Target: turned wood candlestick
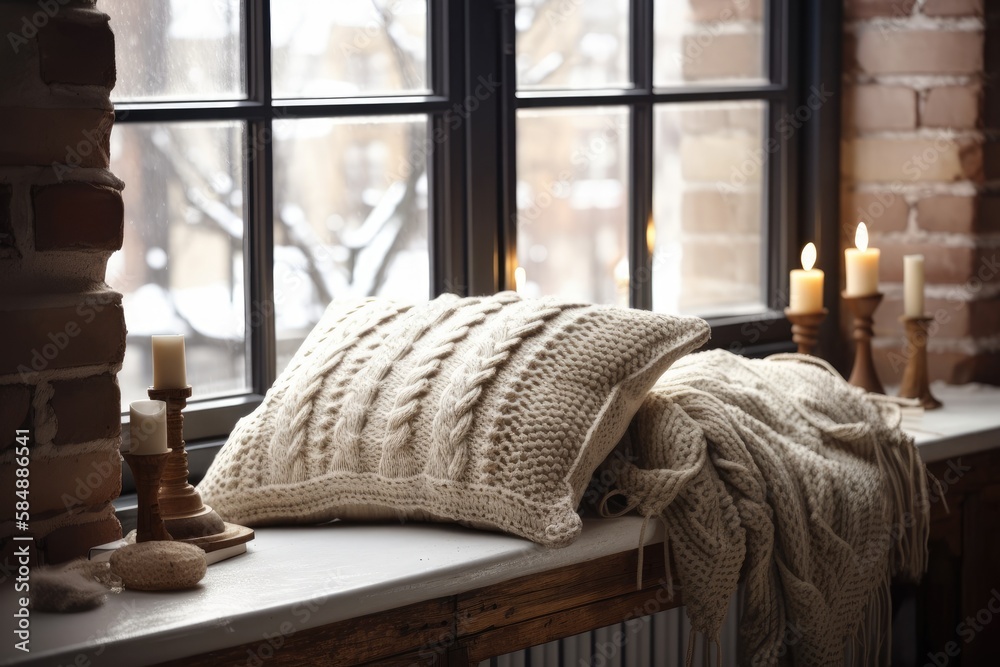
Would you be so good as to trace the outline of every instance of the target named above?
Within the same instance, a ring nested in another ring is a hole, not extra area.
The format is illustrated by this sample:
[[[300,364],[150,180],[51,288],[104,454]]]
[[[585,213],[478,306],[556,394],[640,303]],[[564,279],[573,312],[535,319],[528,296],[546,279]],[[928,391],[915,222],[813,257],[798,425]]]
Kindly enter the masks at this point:
[[[900,397],[918,399],[925,410],[940,408],[943,404],[932,395],[929,386],[929,379],[927,365],[927,341],[929,334],[929,326],[933,319],[928,317],[900,317],[906,330],[908,358],[900,388]]]
[[[207,552],[215,551],[248,542],[254,538],[254,531],[247,527],[224,522],[210,506],[204,504],[199,493],[188,481],[188,464],[183,433],[183,410],[186,406],[187,399],[192,395],[192,388],[188,386],[183,388],[148,388],[148,394],[151,399],[165,401],[167,408],[167,436],[169,452],[159,490],[158,501],[165,526],[174,539],[195,544]]]
[[[159,489],[159,503],[164,522],[169,532],[177,539],[182,540],[219,534],[225,531],[224,522],[212,508],[204,504],[199,493],[188,481],[188,463],[183,434],[183,410],[186,406],[187,399],[192,395],[192,388],[188,386],[183,388],[148,388],[148,394],[151,399],[165,401],[167,406],[167,440],[170,451]]]
[[[160,511],[158,497],[161,478],[170,453],[145,455],[125,453],[123,456],[132,471],[138,495],[136,542],[173,539],[165,527]]]
[[[855,356],[853,368],[849,379],[849,383],[872,393],[885,394],[884,389],[877,375],[872,356],[871,340],[874,336],[873,325],[873,315],[883,298],[883,293],[861,296],[848,296],[845,291],[843,298],[854,317],[854,325],[853,338],[855,342]]]
[[[812,355],[819,338],[819,328],[829,312],[825,308],[821,311],[808,313],[794,312],[787,307],[784,311],[787,319],[792,323],[792,341],[798,345],[798,353]]]

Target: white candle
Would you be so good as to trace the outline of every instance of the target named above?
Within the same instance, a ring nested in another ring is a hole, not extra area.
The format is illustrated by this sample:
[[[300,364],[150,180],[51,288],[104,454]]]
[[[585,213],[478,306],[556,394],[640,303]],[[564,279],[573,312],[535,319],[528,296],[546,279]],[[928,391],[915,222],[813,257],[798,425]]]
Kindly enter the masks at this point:
[[[157,400],[141,400],[130,403],[130,454],[143,455],[163,454],[168,452],[166,417],[166,402]]]
[[[908,318],[916,318],[923,317],[925,313],[924,296],[925,279],[924,274],[924,255],[905,255],[904,260],[904,315]]]
[[[824,274],[822,270],[813,268],[817,257],[817,252],[814,244],[810,242],[803,249],[801,255],[802,269],[795,269],[790,272],[790,280],[789,311],[795,313],[817,313],[823,311],[823,296]]]
[[[845,250],[846,275],[846,295],[853,297],[868,296],[878,293],[878,279],[880,251],[876,248],[868,248],[868,234],[866,225],[862,222],[858,226],[855,240],[856,248],[849,248]]]
[[[522,267],[517,267],[514,272],[515,288],[516,292],[523,295],[526,282],[526,270]]]
[[[158,389],[182,388],[187,387],[184,339],[183,335],[153,335],[152,340],[153,388]]]

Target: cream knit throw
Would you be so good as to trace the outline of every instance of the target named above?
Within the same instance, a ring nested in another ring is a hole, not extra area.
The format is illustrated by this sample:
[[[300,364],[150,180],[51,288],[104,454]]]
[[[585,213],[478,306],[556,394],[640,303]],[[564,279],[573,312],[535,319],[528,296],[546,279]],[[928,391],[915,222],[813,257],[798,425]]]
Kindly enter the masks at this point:
[[[883,661],[890,625],[889,578],[894,574],[917,578],[925,569],[928,528],[927,477],[911,439],[898,428],[899,408],[848,385],[825,364],[811,357],[785,355],[754,361],[718,350],[683,358],[662,376],[640,409],[618,451],[618,489],[643,516],[662,518],[691,624],[709,642],[716,642],[729,600],[741,579],[745,584],[741,619],[741,664],[770,665],[793,659],[793,664],[815,666],[844,664],[845,648],[853,653],[852,662],[865,665]]]
[[[333,303],[255,412],[239,422],[199,487],[204,500],[226,519],[240,524],[315,523],[337,519],[448,520],[512,532],[549,546],[568,545],[582,530],[577,508],[593,472],[617,444],[650,387],[672,362],[704,342],[710,331],[703,320],[545,298],[534,300],[506,292],[488,297],[459,298],[449,294],[419,305],[377,299]]]

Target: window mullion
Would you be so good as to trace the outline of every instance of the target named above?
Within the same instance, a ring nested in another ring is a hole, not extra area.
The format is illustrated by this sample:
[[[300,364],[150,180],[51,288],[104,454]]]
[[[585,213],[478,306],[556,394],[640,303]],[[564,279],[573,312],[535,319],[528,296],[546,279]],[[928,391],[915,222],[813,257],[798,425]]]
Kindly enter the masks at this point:
[[[501,58],[513,59],[513,48],[508,56],[502,56],[501,16],[513,26],[513,8],[503,9],[491,2],[478,0],[465,3],[464,45],[466,65],[464,98],[456,111],[465,128],[466,216],[469,294],[490,294],[506,283],[504,277],[511,262],[509,249],[513,247],[513,241],[504,232],[515,226],[507,217],[508,211],[516,211],[507,201],[506,172],[513,169],[513,106],[503,101],[506,96],[512,101],[514,81],[501,78],[507,73],[501,66]]]
[[[275,303],[273,279],[273,143],[271,81],[270,0],[246,0],[247,17],[246,70],[248,98],[263,105],[264,118],[247,121],[245,152],[246,233],[244,238],[246,301],[245,329],[249,347],[248,370],[254,392],[263,395],[276,379]]]
[[[629,188],[628,238],[630,279],[629,284],[629,302],[632,307],[648,309],[652,308],[652,292],[651,257],[647,239],[647,229],[653,219],[653,144],[654,140],[653,113],[652,103],[648,100],[638,101],[631,105]],[[631,73],[636,90],[652,95],[653,89],[653,0],[631,0]]]
[[[430,3],[431,67],[432,88],[435,94],[447,97],[449,104],[447,112],[431,114],[428,139],[432,198],[430,225],[431,296],[447,292],[465,295],[469,290],[467,259],[464,251],[467,243],[464,209],[465,179],[464,158],[465,139],[464,128],[453,121],[460,120],[461,100],[465,96],[463,50],[464,8],[462,0],[438,0]]]

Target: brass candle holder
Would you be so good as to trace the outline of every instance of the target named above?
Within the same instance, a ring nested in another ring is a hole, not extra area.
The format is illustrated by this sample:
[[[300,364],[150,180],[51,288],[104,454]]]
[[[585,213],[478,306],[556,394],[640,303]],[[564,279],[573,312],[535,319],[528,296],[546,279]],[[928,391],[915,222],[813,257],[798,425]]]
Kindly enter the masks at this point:
[[[927,364],[927,341],[929,334],[929,326],[933,319],[928,317],[900,317],[905,327],[907,341],[908,357],[901,384],[899,395],[904,398],[918,398],[923,408],[927,410],[937,409],[943,405],[931,393],[929,386],[929,380]]]
[[[181,388],[149,388],[147,392],[151,399],[165,401],[167,408],[167,441],[170,449],[159,489],[158,501],[166,529],[177,540],[192,543],[209,552],[247,542],[253,539],[254,533],[252,529],[224,522],[210,506],[204,504],[198,491],[188,482],[189,468],[183,433],[183,410],[192,392],[191,385]]]
[[[133,473],[138,497],[136,541],[141,542],[159,540],[173,540],[166,528],[159,509],[158,496],[161,478],[169,455],[168,453],[146,455],[125,453],[123,456]]]
[[[853,368],[849,379],[849,383],[872,393],[885,394],[884,388],[877,375],[872,356],[871,340],[874,336],[873,325],[873,315],[883,299],[883,293],[861,296],[848,296],[845,291],[843,298],[854,317],[854,326],[853,337],[855,341],[855,356]]]
[[[820,326],[827,316],[828,312],[825,308],[821,311],[808,313],[794,312],[787,308],[783,311],[792,325],[792,341],[797,344],[799,354],[812,355],[818,342]]]

